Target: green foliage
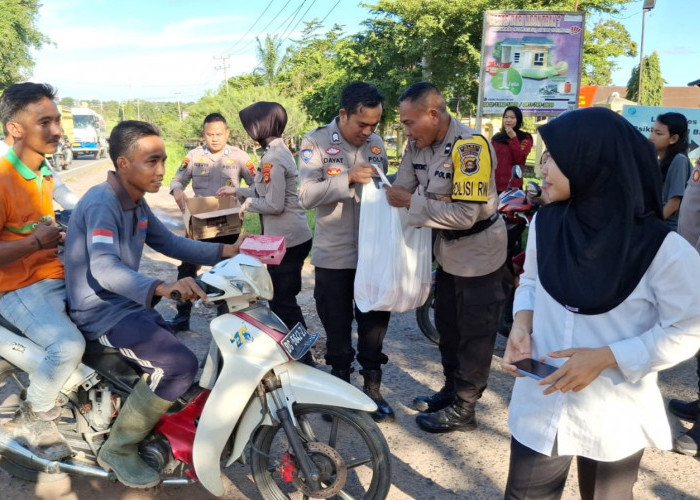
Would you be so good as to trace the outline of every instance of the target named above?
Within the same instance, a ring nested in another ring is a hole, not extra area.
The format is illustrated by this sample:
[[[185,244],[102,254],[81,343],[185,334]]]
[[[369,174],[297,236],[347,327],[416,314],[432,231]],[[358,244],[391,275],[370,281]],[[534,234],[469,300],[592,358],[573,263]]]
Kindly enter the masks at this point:
[[[31,49],[38,49],[51,41],[36,29],[36,18],[41,4],[36,0],[0,0],[0,12],[2,12],[2,19],[0,23],[0,90],[4,90],[10,85],[26,79],[30,76],[34,63],[30,53]]]
[[[637,102],[641,105],[656,106],[661,106],[663,102],[663,88],[666,81],[662,78],[660,64],[657,52],[655,51],[649,56],[645,56],[642,60],[643,69],[642,76],[642,86],[641,99],[639,95],[639,65],[634,67],[627,85],[627,99]]]
[[[163,186],[168,186],[177,171],[181,165],[183,159],[186,155],[188,151],[186,147],[182,144],[183,143],[165,140],[167,158],[165,166],[165,172],[163,182]]]
[[[264,83],[268,86],[274,86],[276,82],[281,60],[280,47],[282,41],[276,36],[272,37],[268,34],[263,43],[256,37],[257,47],[256,51],[258,60],[260,66],[255,71],[263,76]]]
[[[619,67],[612,59],[621,56],[633,57],[637,55],[637,46],[621,23],[611,20],[599,21],[591,30],[586,31],[584,43],[584,61],[582,79],[582,85],[610,85],[612,82],[611,73]]]

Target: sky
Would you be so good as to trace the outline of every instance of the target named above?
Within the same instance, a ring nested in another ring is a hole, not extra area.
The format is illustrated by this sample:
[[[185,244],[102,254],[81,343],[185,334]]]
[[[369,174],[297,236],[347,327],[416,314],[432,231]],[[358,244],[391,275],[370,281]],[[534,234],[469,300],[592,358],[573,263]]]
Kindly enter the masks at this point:
[[[210,90],[215,90],[224,79],[223,64],[227,65],[227,76],[249,73],[257,67],[255,36],[263,39],[267,34],[280,36],[286,45],[299,38],[304,21],[319,19],[327,29],[336,23],[343,25],[347,34],[359,31],[363,20],[369,17],[369,11],[355,0],[198,0],[43,0],[38,21],[39,29],[53,42],[34,53],[36,63],[31,80],[49,82],[58,87],[60,96],[79,99],[176,101],[193,102]],[[670,86],[681,86],[700,78],[700,30],[696,27],[700,14],[700,0],[657,0],[655,8],[646,14],[644,45],[644,54],[658,51],[663,76]],[[642,0],[635,0],[616,19],[625,25],[633,40],[639,44],[641,38]],[[613,73],[614,85],[625,85],[639,58],[619,58],[620,69]]]

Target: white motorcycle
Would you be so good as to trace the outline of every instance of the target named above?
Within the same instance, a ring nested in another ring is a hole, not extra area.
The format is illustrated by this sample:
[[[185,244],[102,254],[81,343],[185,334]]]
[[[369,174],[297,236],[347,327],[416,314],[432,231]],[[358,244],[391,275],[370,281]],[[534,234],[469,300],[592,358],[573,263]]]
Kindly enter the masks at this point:
[[[290,332],[264,301],[272,298],[272,284],[265,266],[252,256],[238,255],[217,265],[201,276],[212,307],[225,302],[229,311],[211,321],[212,343],[199,383],[175,403],[140,447],[141,457],[163,476],[163,484],[187,484],[198,480],[212,494],[220,496],[225,492],[220,470],[237,462],[249,462],[257,488],[264,499],[306,498],[386,499],[391,482],[390,452],[386,440],[367,412],[376,411],[376,404],[358,389],[329,374],[295,361],[302,357],[319,337],[297,324]],[[38,472],[65,473],[115,480],[113,473],[100,468],[95,459],[125,398],[141,375],[112,349],[89,341],[83,361],[62,389],[67,402],[57,426],[77,454],[60,462],[42,459],[14,441],[8,432],[0,428],[0,466],[11,474],[32,481]],[[27,374],[40,362],[42,351],[27,339],[0,326],[0,404],[0,422],[11,419],[26,392]]]

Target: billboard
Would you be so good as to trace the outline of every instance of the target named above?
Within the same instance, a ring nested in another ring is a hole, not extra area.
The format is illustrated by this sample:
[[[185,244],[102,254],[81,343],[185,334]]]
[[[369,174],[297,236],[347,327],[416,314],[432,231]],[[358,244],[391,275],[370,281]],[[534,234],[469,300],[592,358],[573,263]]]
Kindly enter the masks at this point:
[[[683,108],[633,105],[623,105],[622,115],[644,135],[648,137],[652,127],[658,115],[669,112],[675,112],[683,114],[688,119],[689,144],[688,156],[693,164],[700,156],[700,109],[694,108]]]
[[[482,115],[502,115],[506,106],[518,106],[526,116],[555,116],[577,107],[584,34],[584,14],[579,12],[566,12],[509,10],[505,11],[485,11],[483,27],[479,107]]]

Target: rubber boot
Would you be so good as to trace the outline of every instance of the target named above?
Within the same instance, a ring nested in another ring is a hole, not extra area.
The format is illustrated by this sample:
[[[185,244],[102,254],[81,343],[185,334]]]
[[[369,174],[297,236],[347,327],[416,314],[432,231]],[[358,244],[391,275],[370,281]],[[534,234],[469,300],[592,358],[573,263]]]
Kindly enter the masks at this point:
[[[381,370],[363,370],[360,372],[364,377],[364,381],[363,392],[367,395],[377,404],[378,408],[376,411],[369,413],[374,421],[379,423],[384,422],[393,422],[395,419],[395,415],[391,407],[381,395],[380,390],[382,375]]]
[[[147,465],[140,457],[138,451],[138,444],[147,436],[163,414],[168,410],[172,403],[159,397],[152,392],[143,378],[136,385],[121,409],[111,429],[109,437],[100,450],[97,460],[100,466],[105,469],[114,471],[119,481],[130,487],[139,488],[148,488],[157,485],[160,481],[160,474]]]
[[[192,306],[192,302],[187,301],[177,303],[177,315],[171,319],[166,321],[166,323],[171,330],[176,333],[189,330],[190,316]]]
[[[670,412],[679,418],[693,422],[697,420],[700,415],[700,400],[695,400],[687,402],[682,400],[674,399],[670,399],[668,406]]]
[[[700,445],[700,417],[698,417],[695,422],[692,428],[685,433],[681,435],[673,441],[673,449],[677,452],[685,455],[694,457],[699,455]]]
[[[428,413],[432,413],[440,410],[450,405],[454,400],[456,396],[454,388],[454,384],[453,380],[448,378],[445,382],[444,386],[436,393],[430,396],[418,396],[413,401],[413,408],[421,412]]]
[[[421,413],[416,417],[416,421],[419,427],[426,432],[435,433],[446,433],[456,431],[469,431],[475,429],[477,426],[475,415],[475,403],[469,403],[456,396],[454,402],[448,406],[438,411],[431,413]]]

